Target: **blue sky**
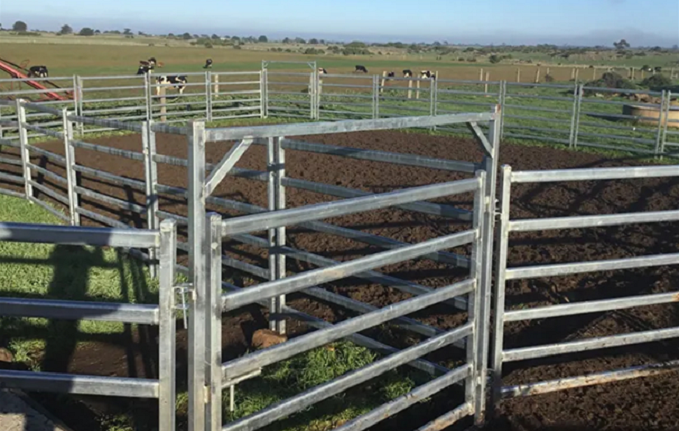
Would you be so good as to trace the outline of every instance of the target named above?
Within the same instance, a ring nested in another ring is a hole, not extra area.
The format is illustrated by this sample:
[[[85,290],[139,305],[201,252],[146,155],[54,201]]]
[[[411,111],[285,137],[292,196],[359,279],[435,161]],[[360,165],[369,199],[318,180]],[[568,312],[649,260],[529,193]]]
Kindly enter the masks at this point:
[[[201,33],[228,35],[313,36],[346,40],[353,39],[417,41],[447,40],[452,43],[538,43],[611,44],[614,39],[625,37],[634,45],[679,44],[679,0],[430,0],[424,1],[402,0],[238,0],[117,0],[113,1],[79,0],[61,1],[47,0],[14,1],[0,0],[0,23],[7,27],[18,18],[26,21],[31,28],[54,29],[65,22],[76,28],[89,26],[103,30],[129,28],[148,32]]]

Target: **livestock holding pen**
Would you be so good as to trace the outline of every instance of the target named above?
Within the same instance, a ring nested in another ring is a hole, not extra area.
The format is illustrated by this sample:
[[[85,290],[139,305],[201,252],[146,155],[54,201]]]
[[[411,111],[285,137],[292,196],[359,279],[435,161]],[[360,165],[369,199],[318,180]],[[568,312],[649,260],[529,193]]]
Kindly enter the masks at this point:
[[[579,301],[532,308],[521,302],[516,309],[505,310],[505,298],[526,288],[508,281],[673,264],[677,259],[665,243],[660,253],[644,259],[628,251],[610,261],[566,262],[516,269],[508,267],[508,233],[574,227],[579,229],[642,222],[658,222],[668,236],[667,222],[676,220],[675,212],[629,203],[634,210],[601,216],[596,206],[570,220],[560,216],[543,221],[510,219],[510,183],[615,180],[630,178],[669,178],[669,183],[645,185],[673,195],[679,170],[674,166],[567,169],[521,172],[504,167],[500,208],[496,207],[496,179],[499,169],[503,112],[461,113],[370,119],[211,129],[199,120],[179,127],[153,121],[135,122],[95,118],[20,100],[6,103],[16,109],[18,139],[3,138],[12,168],[0,178],[19,185],[1,192],[30,199],[74,225],[98,223],[133,232],[162,231],[161,219],[174,219],[179,226],[177,270],[188,274],[187,283],[170,283],[188,314],[189,430],[258,429],[406,364],[431,376],[429,381],[339,426],[343,430],[364,430],[460,382],[464,389],[451,392],[439,419],[432,416],[412,427],[427,430],[445,429],[467,416],[482,424],[488,411],[506,405],[502,398],[525,396],[676,370],[675,359],[628,367],[629,358],[618,362],[626,367],[599,370],[596,374],[504,386],[503,363],[677,337],[675,328],[654,328],[632,335],[625,332],[589,340],[505,349],[502,342],[506,323],[677,302],[666,284],[668,274],[663,274],[654,288],[666,290],[636,297],[573,295]],[[223,423],[222,390],[228,390],[233,403],[233,387],[258,378],[268,366],[343,338],[380,353],[377,361],[243,417]],[[230,315],[253,303],[268,310],[268,327],[291,338],[276,346],[233,357],[222,339],[222,329],[234,323]],[[436,156],[419,154],[406,145],[424,139],[422,134],[379,134],[394,130],[465,127],[474,135],[476,153],[456,141],[437,137]],[[389,323],[421,340],[396,348],[366,329]],[[147,244],[128,244],[147,251],[133,251],[163,277],[162,259],[169,254]],[[125,131],[118,141],[87,142],[77,131],[92,128]],[[300,297],[345,310],[328,319],[316,316]],[[386,300],[360,300],[362,293],[341,288],[350,279],[364,281],[347,285],[364,292],[383,285]],[[440,285],[423,274],[417,282],[402,274],[404,269],[414,272],[443,271]],[[404,137],[405,145],[376,149],[365,142]],[[555,212],[556,208],[521,199],[519,210]],[[33,125],[27,113],[38,112],[61,127]],[[428,354],[440,348],[452,359],[446,367]],[[436,306],[440,325],[419,311]],[[523,192],[535,196],[569,193],[554,189]],[[534,260],[539,244],[528,243],[524,256]],[[57,138],[59,142],[37,143],[30,134]],[[590,199],[606,188],[583,186]],[[499,252],[494,277],[492,271],[495,243]],[[355,139],[356,146],[329,144]],[[385,182],[374,183],[382,166]],[[360,252],[347,243],[368,246]],[[352,170],[341,171],[340,159]],[[566,238],[557,235],[554,247]],[[655,211],[636,215],[649,207]]]

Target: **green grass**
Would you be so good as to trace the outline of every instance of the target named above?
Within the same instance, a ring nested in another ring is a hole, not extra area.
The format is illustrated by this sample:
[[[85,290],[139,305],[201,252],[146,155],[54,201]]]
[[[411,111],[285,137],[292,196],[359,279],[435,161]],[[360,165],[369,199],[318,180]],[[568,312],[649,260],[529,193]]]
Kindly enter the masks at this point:
[[[343,375],[353,370],[366,366],[378,359],[378,355],[367,349],[348,342],[338,342],[321,348],[315,349],[264,369],[262,376],[237,385],[235,393],[235,411],[230,413],[228,391],[224,392],[225,422],[230,422],[259,411],[272,404]],[[367,384],[326,400],[289,418],[268,427],[268,431],[326,431],[369,411],[386,402],[410,392],[415,387],[416,382],[424,379],[423,374],[407,373],[398,373],[393,371],[375,379]]]
[[[144,265],[115,250],[89,247],[0,242],[0,260],[2,267],[0,274],[0,296],[40,299],[61,299],[110,302],[139,303],[157,303],[157,283],[149,278]],[[124,329],[123,324],[110,322],[82,321],[78,322],[62,321],[51,321],[39,318],[2,318],[0,322],[0,344],[7,343],[19,362],[24,362],[31,370],[45,369],[53,358],[59,364],[62,356],[68,357],[76,347],[76,342],[87,342],[91,334],[121,334]],[[0,196],[0,220],[7,222],[16,222],[46,224],[62,224],[60,220],[37,206],[22,199]]]

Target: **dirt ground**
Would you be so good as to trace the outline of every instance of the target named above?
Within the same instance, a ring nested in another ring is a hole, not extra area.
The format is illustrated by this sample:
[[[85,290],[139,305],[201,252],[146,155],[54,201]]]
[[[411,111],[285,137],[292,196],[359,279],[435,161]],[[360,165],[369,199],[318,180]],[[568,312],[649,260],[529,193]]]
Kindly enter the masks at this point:
[[[662,376],[504,401],[490,429],[523,431],[536,430],[679,430],[679,381],[673,373]],[[679,198],[679,179],[663,179],[516,185],[513,191],[512,218],[524,218],[676,209]],[[679,230],[674,223],[514,234],[510,239],[509,266],[608,259],[675,252],[679,243]],[[507,285],[507,309],[673,291],[679,274],[674,266],[511,282]],[[290,151],[286,151],[286,169],[289,177],[376,192],[461,179],[462,174]],[[679,319],[675,305],[639,307],[631,310],[508,324],[505,333],[505,348],[512,348],[628,332],[677,326]],[[505,384],[527,383],[679,358],[678,344],[669,342],[505,365]],[[478,162],[482,154],[472,140],[388,131],[307,137],[309,141]],[[335,218],[328,222],[411,243],[415,243],[468,228],[468,224],[392,209]],[[89,344],[75,353],[68,371],[113,375],[147,375],[140,356],[154,359],[145,337],[135,337],[131,344],[122,340]],[[600,155],[549,148],[507,144],[502,147],[501,163],[520,170],[639,165],[638,159],[612,159]],[[288,244],[340,261],[376,252],[376,248],[347,239],[290,228]],[[254,306],[223,318],[224,359],[236,358],[246,352],[251,332],[266,325],[266,315]],[[447,285],[464,277],[466,272],[421,259],[381,268],[381,272],[434,288]],[[394,289],[352,279],[327,285],[330,290],[380,307],[410,297]],[[76,150],[76,163],[143,181],[143,163],[85,150]],[[229,176],[213,195],[266,207],[267,201],[265,183]],[[435,398],[434,407],[424,405],[405,412],[379,429],[413,429],[454,406],[456,394]],[[307,313],[335,322],[353,316],[351,312],[296,294],[290,300],[291,305]],[[410,317],[447,330],[460,324],[467,316],[446,306],[435,306]],[[118,198],[144,204],[143,194],[82,176],[81,186]],[[140,227],[143,217],[85,199],[83,207]],[[226,241],[226,253],[250,263],[266,266],[266,252]],[[366,333],[398,347],[415,344],[420,338],[382,327]],[[159,135],[158,153],[186,158],[187,152],[185,137]],[[185,188],[187,172],[183,167],[159,165],[159,183]],[[328,196],[287,188],[287,205],[294,207],[328,200]],[[141,152],[140,136],[120,136],[94,140],[97,144]],[[252,147],[236,166],[266,171],[266,155],[263,147]],[[163,196],[160,209],[185,216],[187,208],[178,198]],[[207,161],[216,163],[230,147],[229,143],[208,144]],[[111,405],[83,397],[84,410],[110,413]],[[471,195],[440,199],[463,208],[471,208]],[[432,357],[445,363],[460,358],[453,347]],[[235,283],[250,285],[259,281],[241,274],[225,271]],[[67,421],[76,431],[92,429],[92,422]],[[311,267],[288,259],[291,274]],[[38,158],[35,162],[60,175],[60,167]],[[63,143],[41,145],[49,150],[62,155]],[[307,330],[302,325],[292,324],[293,335]],[[136,409],[153,408],[145,403],[134,402]],[[185,346],[185,334],[180,332],[180,346]],[[58,187],[45,177],[38,181]],[[465,255],[468,249],[453,250]],[[236,213],[221,210],[226,216]]]

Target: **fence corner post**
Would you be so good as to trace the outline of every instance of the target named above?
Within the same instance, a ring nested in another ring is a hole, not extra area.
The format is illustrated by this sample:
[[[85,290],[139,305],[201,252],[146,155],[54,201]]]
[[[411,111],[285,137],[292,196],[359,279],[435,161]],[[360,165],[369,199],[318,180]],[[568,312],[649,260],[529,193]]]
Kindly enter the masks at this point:
[[[80,226],[80,215],[78,212],[79,203],[78,202],[78,195],[76,191],[77,181],[77,174],[74,167],[76,163],[75,160],[75,152],[71,143],[73,139],[73,125],[68,116],[68,111],[66,107],[62,111],[62,122],[65,162],[67,185],[67,191],[69,206],[70,224],[73,226]]]
[[[27,130],[25,126],[26,122],[26,111],[23,99],[18,98],[16,101],[17,123],[19,135],[20,151],[21,155],[22,169],[24,180],[26,200],[32,201],[33,193],[31,182],[32,181],[31,170],[29,166],[30,160],[30,156],[28,148],[28,137]]]
[[[656,142],[654,148],[654,154],[657,159],[661,156],[663,145],[664,125],[669,118],[669,113],[666,109],[668,103],[667,92],[668,91],[664,90],[662,92],[660,105],[658,123],[658,127],[656,135]]]
[[[261,72],[260,79],[260,116],[263,120],[268,117],[268,73],[266,68],[263,68]]]
[[[205,72],[205,82],[206,104],[206,121],[212,121],[213,114],[212,113],[213,106],[212,93],[212,74],[210,70]]]

